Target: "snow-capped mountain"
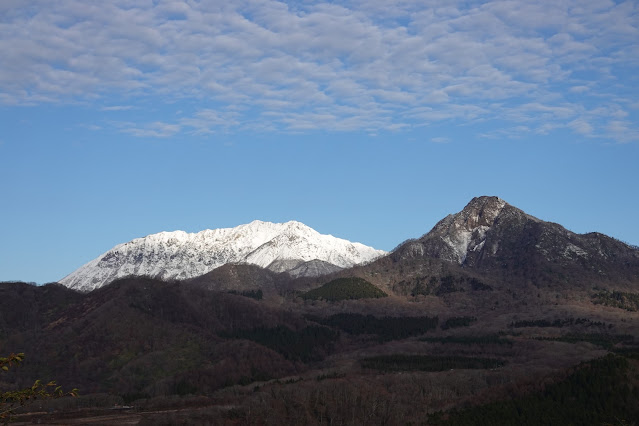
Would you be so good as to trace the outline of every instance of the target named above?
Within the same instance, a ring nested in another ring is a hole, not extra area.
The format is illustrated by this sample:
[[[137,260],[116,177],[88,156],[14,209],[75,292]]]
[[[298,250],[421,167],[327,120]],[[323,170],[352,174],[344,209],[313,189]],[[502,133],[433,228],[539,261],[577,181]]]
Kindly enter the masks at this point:
[[[227,263],[249,263],[280,272],[290,271],[293,276],[314,275],[327,271],[350,267],[376,258],[387,253],[358,243],[354,243],[328,235],[323,235],[299,222],[275,223],[255,221],[237,227],[202,231],[198,233],[188,233],[181,231],[163,232],[136,239],[116,246],[97,258],[89,262],[61,280],[60,283],[70,288],[85,292],[91,291],[124,276],[149,276],[164,279],[186,279],[202,275]]]

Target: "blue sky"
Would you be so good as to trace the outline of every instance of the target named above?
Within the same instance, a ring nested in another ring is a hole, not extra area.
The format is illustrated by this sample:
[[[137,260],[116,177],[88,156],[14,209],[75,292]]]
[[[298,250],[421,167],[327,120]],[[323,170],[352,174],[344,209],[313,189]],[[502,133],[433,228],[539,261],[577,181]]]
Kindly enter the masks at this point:
[[[447,214],[461,210],[473,196],[495,195],[541,219],[557,222],[576,232],[598,231],[639,245],[639,166],[639,4],[635,1],[426,1],[388,0],[316,2],[239,1],[235,2],[76,0],[34,2],[3,0],[0,9],[0,280],[55,281],[119,243],[164,230],[198,231],[209,228],[231,227],[257,219],[278,222],[296,219],[319,231],[388,250],[407,238],[420,236]]]

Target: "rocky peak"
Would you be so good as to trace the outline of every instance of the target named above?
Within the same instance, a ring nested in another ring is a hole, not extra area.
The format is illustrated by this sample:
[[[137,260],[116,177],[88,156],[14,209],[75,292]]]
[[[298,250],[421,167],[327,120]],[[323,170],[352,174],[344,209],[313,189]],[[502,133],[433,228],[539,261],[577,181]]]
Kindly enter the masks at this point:
[[[472,230],[481,226],[492,226],[495,220],[501,212],[507,203],[498,197],[490,196],[474,197],[461,212],[459,217],[463,220],[466,230]]]
[[[436,224],[432,230],[417,240],[411,240],[399,246],[392,255],[396,261],[415,258],[436,258],[470,268],[492,271],[505,276],[524,276],[532,282],[546,281],[551,282],[562,276],[581,276],[586,281],[592,279],[600,280],[604,278],[610,280],[616,277],[625,277],[635,274],[639,277],[639,250],[601,234],[576,234],[557,224],[538,219],[496,197],[483,196],[472,199],[460,212],[449,215]]]
[[[508,204],[503,200],[494,196],[483,196],[473,198],[462,211],[448,216],[442,220],[428,233],[418,240],[425,246],[424,254],[461,264],[465,262],[470,252],[479,252],[484,246],[488,230],[494,225],[497,219]]]
[[[437,224],[432,230],[438,234],[453,234],[466,231],[472,232],[479,228],[488,228],[492,226],[499,215],[507,204],[506,202],[497,197],[491,196],[474,197],[464,208],[461,212],[449,216]]]

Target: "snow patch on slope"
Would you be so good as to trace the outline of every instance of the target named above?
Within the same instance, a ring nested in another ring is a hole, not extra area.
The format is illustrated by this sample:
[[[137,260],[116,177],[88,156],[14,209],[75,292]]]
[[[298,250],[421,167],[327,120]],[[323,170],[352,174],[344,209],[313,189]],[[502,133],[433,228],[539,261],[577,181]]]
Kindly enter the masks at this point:
[[[480,251],[485,244],[486,232],[491,228],[487,226],[479,226],[471,230],[460,230],[453,234],[446,235],[442,238],[453,250],[456,256],[456,260],[461,264],[465,261],[469,251]]]

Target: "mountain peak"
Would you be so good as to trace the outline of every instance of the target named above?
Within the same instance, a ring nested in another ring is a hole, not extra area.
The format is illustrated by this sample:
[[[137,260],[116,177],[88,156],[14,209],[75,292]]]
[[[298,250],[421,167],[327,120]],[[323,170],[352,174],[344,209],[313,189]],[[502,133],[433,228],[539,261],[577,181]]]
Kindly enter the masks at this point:
[[[456,263],[463,264],[466,260],[469,252],[480,251],[484,246],[487,233],[505,208],[512,207],[499,197],[491,196],[474,197],[460,212],[448,216],[436,224],[430,232],[422,237],[418,241],[425,244],[422,248],[416,247],[417,254],[441,258]]]
[[[463,210],[473,209],[475,210],[496,209],[500,209],[504,207],[508,203],[499,197],[495,196],[480,196],[478,197],[473,197],[469,202],[464,208]]]
[[[386,253],[358,243],[354,243],[328,235],[323,235],[300,222],[273,223],[256,220],[250,223],[232,228],[224,228],[191,233],[181,231],[163,232],[136,239],[116,246],[102,255],[86,264],[60,281],[65,286],[82,291],[91,291],[124,276],[147,276],[163,279],[188,279],[205,274],[216,268],[229,263],[249,263],[265,268],[276,264],[279,272],[288,271],[281,265],[289,265],[293,269],[306,262],[319,261],[330,264],[339,269],[369,261]],[[321,268],[307,268],[308,274]]]
[[[473,198],[464,208],[459,214],[460,215],[461,223],[457,223],[462,226],[467,230],[471,231],[479,227],[488,227],[492,226],[495,220],[499,215],[507,204],[505,201],[495,196],[482,196]]]
[[[612,278],[620,274],[617,262],[623,260],[626,270],[639,270],[639,251],[602,234],[576,234],[557,224],[538,219],[496,197],[483,196],[474,198],[458,213],[449,215],[436,224],[431,231],[416,240],[409,241],[399,246],[393,253],[393,259],[398,260],[420,257],[436,258],[466,267],[497,271],[501,274],[514,273],[521,274],[532,280],[553,279],[551,271],[561,267],[565,276],[567,270],[576,275]]]

